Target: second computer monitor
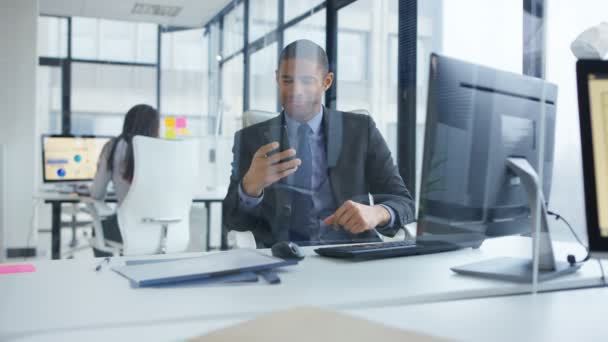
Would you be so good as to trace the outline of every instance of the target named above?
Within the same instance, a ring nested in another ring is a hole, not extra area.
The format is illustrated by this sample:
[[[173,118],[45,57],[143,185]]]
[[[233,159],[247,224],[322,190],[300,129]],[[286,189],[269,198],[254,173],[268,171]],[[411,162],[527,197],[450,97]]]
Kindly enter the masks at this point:
[[[530,209],[527,195],[520,181],[507,166],[507,159],[513,157],[525,158],[539,176],[542,171],[542,188],[545,198],[549,198],[552,177],[557,87],[540,79],[520,75],[433,54],[431,60],[424,151],[420,192],[419,231],[430,233],[450,233],[459,232],[476,234],[481,238],[517,234],[530,231]]]
[[[107,136],[77,136],[55,135],[42,135],[42,144],[43,181],[46,183],[92,181],[96,172],[98,159],[103,147],[111,138]]]

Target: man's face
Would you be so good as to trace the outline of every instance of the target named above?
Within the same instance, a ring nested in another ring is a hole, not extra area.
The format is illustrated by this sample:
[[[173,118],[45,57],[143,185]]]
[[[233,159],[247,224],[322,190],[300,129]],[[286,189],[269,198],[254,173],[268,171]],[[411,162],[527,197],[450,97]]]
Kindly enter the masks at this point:
[[[294,119],[302,122],[310,119],[319,112],[322,97],[324,93],[331,85],[333,81],[333,74],[329,73],[325,74],[320,66],[313,61],[302,58],[291,58],[283,61],[276,73],[276,77],[280,93],[280,97],[281,103],[287,114]]]

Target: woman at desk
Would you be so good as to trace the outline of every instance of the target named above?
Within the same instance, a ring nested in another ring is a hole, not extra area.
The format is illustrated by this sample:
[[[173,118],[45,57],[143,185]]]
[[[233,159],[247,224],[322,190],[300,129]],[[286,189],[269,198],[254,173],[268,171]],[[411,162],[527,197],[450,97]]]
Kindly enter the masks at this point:
[[[91,197],[97,200],[104,200],[109,182],[113,183],[116,193],[118,204],[120,206],[130,187],[133,178],[134,168],[134,160],[132,140],[134,136],[138,135],[152,137],[159,137],[159,111],[148,105],[140,104],[131,108],[127,113],[124,120],[122,132],[119,136],[110,140],[102,149],[98,162],[96,174],[91,189]],[[104,238],[121,243],[122,241],[116,216],[115,214],[102,222]],[[94,249],[95,256],[107,256],[102,252]]]

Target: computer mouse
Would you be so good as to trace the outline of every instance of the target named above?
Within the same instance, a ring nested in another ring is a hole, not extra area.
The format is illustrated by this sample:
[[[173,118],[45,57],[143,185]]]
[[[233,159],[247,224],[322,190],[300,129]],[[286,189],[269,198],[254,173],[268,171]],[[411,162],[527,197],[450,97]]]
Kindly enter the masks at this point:
[[[300,260],[304,258],[304,254],[298,245],[292,242],[285,241],[281,241],[273,245],[271,249],[273,256],[284,259],[295,259]]]

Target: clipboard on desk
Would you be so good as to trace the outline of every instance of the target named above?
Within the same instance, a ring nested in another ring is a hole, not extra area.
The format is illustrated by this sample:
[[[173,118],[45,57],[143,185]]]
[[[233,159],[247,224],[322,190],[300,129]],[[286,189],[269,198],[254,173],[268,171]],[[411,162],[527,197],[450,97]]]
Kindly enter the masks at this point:
[[[141,287],[170,284],[193,280],[199,280],[212,279],[236,274],[267,271],[273,269],[297,264],[297,260],[286,260],[267,255],[252,249],[235,249],[206,255],[199,257],[174,260],[164,262],[150,263],[113,267],[114,271],[129,279],[134,285]]]

